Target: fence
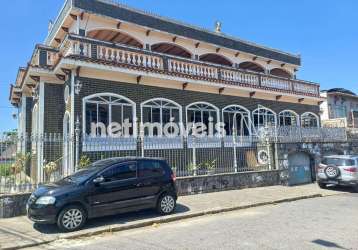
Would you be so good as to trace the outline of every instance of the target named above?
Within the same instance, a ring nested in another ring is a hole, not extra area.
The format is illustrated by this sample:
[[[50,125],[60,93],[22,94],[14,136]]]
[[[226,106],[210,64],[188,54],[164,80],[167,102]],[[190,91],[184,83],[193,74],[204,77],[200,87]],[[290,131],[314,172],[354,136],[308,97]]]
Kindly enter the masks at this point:
[[[31,191],[41,183],[47,183],[56,181],[78,170],[87,166],[92,162],[103,159],[114,157],[154,157],[166,159],[178,177],[205,175],[251,171],[257,171],[268,170],[274,168],[272,158],[273,150],[270,144],[249,138],[233,140],[233,137],[215,138],[178,137],[172,138],[93,138],[65,137],[61,134],[46,134],[39,136],[15,136],[3,138],[0,142],[0,193]]]

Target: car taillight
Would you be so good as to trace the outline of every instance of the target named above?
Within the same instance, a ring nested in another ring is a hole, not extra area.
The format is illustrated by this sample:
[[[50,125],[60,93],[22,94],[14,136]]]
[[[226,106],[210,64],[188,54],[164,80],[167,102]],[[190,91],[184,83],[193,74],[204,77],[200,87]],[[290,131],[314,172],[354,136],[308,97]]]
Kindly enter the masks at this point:
[[[318,173],[319,172],[320,173],[324,171],[322,170],[326,167],[323,165],[319,164],[316,169]]]
[[[174,181],[176,181],[176,177],[175,173],[172,173],[171,177],[172,181],[176,182]]]
[[[347,167],[349,168],[344,168],[344,170],[350,172],[355,173],[353,172],[358,172],[358,171],[357,167]]]

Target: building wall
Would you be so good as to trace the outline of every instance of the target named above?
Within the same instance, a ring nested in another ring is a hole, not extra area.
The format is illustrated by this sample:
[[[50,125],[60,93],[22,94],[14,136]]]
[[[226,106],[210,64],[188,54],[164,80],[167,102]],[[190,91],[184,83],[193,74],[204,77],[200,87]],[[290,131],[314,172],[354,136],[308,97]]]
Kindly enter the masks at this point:
[[[64,85],[47,83],[45,85],[45,95],[44,100],[45,104],[44,109],[44,133],[63,133],[63,117],[65,112],[64,91]]]
[[[352,124],[352,115],[351,111],[358,111],[358,98],[354,98],[347,96],[336,94],[331,94],[323,93],[323,97],[327,97],[327,100],[321,104],[321,111],[322,109],[321,119],[323,120],[341,118],[347,118],[348,125]],[[344,108],[345,112],[341,114],[337,112],[337,108]]]

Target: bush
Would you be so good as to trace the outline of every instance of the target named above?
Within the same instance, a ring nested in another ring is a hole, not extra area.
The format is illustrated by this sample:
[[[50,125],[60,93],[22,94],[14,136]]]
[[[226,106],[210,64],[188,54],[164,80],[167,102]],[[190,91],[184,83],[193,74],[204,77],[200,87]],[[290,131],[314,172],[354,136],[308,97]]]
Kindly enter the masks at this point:
[[[11,167],[12,163],[1,163],[0,166],[0,176],[7,177],[11,175]]]

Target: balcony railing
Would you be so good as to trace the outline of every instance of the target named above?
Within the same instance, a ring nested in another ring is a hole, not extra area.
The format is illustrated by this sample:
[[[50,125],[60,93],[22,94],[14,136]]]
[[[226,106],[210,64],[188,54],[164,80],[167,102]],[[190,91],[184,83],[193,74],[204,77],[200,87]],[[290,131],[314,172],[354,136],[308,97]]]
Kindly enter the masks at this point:
[[[180,77],[189,78],[198,78],[201,80],[217,82],[224,84],[241,86],[295,94],[319,97],[319,85],[309,82],[293,79],[288,79],[260,73],[252,72],[224,66],[209,63],[205,63],[197,60],[186,59],[168,55],[111,43],[73,35],[68,35],[60,49],[64,57],[69,56],[78,56],[115,63],[162,71],[164,73],[172,73],[176,74]]]

